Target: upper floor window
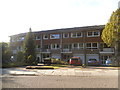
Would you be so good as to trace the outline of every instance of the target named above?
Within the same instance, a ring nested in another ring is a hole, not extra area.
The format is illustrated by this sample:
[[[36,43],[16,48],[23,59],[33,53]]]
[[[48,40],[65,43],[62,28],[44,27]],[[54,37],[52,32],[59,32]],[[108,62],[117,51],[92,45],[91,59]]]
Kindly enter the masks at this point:
[[[44,45],[44,49],[50,49],[50,45]]]
[[[80,37],[82,37],[82,32],[77,32],[75,33],[71,33],[71,37],[75,38]]]
[[[60,34],[51,34],[50,37],[52,39],[59,39],[60,38]]]
[[[69,33],[64,33],[63,36],[63,38],[69,38]]]
[[[40,36],[36,36],[35,38],[36,40],[40,40]]]
[[[18,37],[17,40],[18,41],[22,41],[26,38],[23,36],[22,37]]]
[[[51,44],[51,49],[59,49],[60,47],[60,45],[58,44]]]
[[[44,36],[43,34],[43,39],[48,39],[48,35],[46,33]]]
[[[40,47],[40,45],[36,45],[36,48],[39,49]]]
[[[75,49],[80,49],[84,48],[84,44],[82,43],[73,43],[72,48]]]
[[[71,49],[71,44],[64,44],[63,47],[63,49]]]
[[[87,37],[91,37],[100,36],[100,32],[98,31],[90,31],[88,32],[87,33]]]
[[[86,48],[89,49],[97,49],[98,47],[98,43],[86,43]]]
[[[11,38],[11,42],[15,42],[16,40],[16,38]]]

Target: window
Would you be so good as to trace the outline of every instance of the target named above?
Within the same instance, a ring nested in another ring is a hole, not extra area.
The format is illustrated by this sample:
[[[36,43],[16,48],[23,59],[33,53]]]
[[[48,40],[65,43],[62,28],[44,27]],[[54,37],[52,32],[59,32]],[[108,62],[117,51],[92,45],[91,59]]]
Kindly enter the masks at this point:
[[[22,37],[18,37],[17,40],[18,41],[23,41],[25,39],[23,35]]]
[[[77,32],[75,33],[71,33],[71,37],[75,38],[80,37],[82,37],[82,32]]]
[[[69,49],[69,45],[67,44],[62,47],[65,49]]]
[[[50,45],[44,45],[44,49],[50,49]]]
[[[63,36],[63,38],[69,38],[69,33],[64,33]]]
[[[43,35],[43,39],[48,39],[48,35],[46,34],[47,35]]]
[[[100,36],[100,32],[98,31],[90,31],[88,32],[87,33],[87,37],[91,37]]]
[[[77,32],[77,37],[81,37],[82,35],[82,33],[80,31],[78,34]]]
[[[60,38],[60,34],[51,34],[50,37],[52,39],[59,39]]]
[[[84,48],[84,44],[83,43],[79,43],[79,48]]]
[[[92,47],[95,48],[97,47],[97,43],[92,43]]]
[[[51,49],[59,49],[60,47],[60,45],[58,44],[51,44]]]
[[[91,43],[87,43],[86,47],[87,45],[87,48],[91,48]]]
[[[36,45],[37,50],[39,47],[40,49],[40,45]]]
[[[40,36],[36,36],[35,38],[36,40],[40,40]]]
[[[86,43],[86,48],[89,49],[97,49],[98,47],[98,43]]]
[[[82,49],[84,47],[83,43],[74,43],[73,45],[73,49]]]
[[[88,36],[92,36],[92,32],[88,32]]]
[[[77,44],[73,44],[74,49],[75,48],[78,48],[78,44],[76,43]]]
[[[25,38],[26,37],[21,37],[21,40],[24,40]]]
[[[11,42],[15,42],[16,40],[16,38],[11,38]]]
[[[23,49],[22,46],[17,46],[17,50],[20,51],[24,50]]]

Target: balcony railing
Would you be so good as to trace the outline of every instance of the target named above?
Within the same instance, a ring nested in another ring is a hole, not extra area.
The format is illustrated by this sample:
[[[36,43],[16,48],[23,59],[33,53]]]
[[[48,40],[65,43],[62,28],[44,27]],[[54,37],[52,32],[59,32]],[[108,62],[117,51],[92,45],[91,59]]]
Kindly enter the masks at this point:
[[[37,53],[38,52],[39,52],[43,51],[39,48],[36,48]]]
[[[104,48],[100,50],[100,53],[114,53],[114,48]]]
[[[72,50],[70,49],[62,49],[61,53],[72,53]]]
[[[42,49],[42,51],[40,52],[45,53],[50,53],[51,52],[50,49]]]

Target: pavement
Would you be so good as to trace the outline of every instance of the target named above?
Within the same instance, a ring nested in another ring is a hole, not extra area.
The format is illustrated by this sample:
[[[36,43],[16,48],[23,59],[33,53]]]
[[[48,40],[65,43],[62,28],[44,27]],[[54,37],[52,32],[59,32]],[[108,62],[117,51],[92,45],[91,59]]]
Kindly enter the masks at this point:
[[[66,76],[80,76],[84,77],[97,76],[118,76],[118,70],[119,72],[118,68],[114,67],[90,67],[84,68],[80,67],[82,68],[72,67],[64,67],[57,69],[27,69],[24,67],[20,67],[16,68],[6,68],[2,69],[2,73],[1,72],[0,74],[1,74],[3,75],[2,76],[17,75],[24,75],[33,76],[48,75],[56,75],[63,76],[61,75]]]

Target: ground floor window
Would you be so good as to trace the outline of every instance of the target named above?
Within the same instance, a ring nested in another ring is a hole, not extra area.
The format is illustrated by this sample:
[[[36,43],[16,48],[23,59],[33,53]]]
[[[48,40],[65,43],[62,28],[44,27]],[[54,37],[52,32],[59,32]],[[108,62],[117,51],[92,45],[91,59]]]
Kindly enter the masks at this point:
[[[112,57],[108,55],[103,55],[105,56],[101,56],[102,65],[103,64],[105,64],[107,59]]]
[[[43,54],[43,58],[49,58],[50,56],[50,54]]]

